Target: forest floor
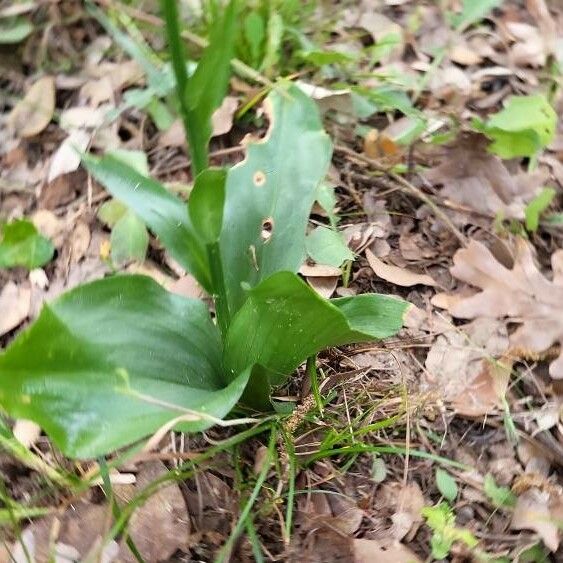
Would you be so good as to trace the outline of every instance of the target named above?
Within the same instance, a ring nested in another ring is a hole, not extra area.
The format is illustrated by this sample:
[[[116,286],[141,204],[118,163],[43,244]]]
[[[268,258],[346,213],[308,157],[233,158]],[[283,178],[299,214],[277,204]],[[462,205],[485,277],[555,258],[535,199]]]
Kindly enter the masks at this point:
[[[148,452],[113,469],[108,476],[116,502],[113,513],[99,481],[91,481],[100,461],[75,462],[64,458],[34,423],[6,419],[11,430],[0,434],[0,561],[136,561],[125,540],[129,533],[145,561],[309,561],[313,562],[502,561],[562,561],[563,516],[563,359],[563,122],[557,119],[555,132],[545,137],[535,95],[562,115],[563,8],[557,1],[440,1],[379,0],[319,2],[280,2],[280,19],[266,15],[275,2],[250,2],[248,7],[269,23],[264,38],[242,33],[236,55],[257,71],[254,81],[242,72],[232,77],[229,94],[215,117],[211,154],[213,164],[231,164],[244,158],[244,136],[266,129],[260,103],[272,80],[288,75],[317,101],[334,147],[324,200],[312,210],[310,228],[334,221],[355,258],[339,266],[314,262],[315,251],[300,273],[324,297],[376,292],[400,296],[413,304],[403,330],[387,341],[328,350],[318,358],[322,411],[311,397],[311,383],[304,367],[276,394],[299,404],[276,440],[277,462],[262,472],[268,435],[253,428],[215,428],[198,435],[168,434]],[[54,258],[40,269],[0,268],[0,347],[5,348],[39,313],[41,305],[76,285],[121,271],[146,274],[180,295],[200,296],[202,291],[143,228],[116,238],[100,206],[111,198],[82,168],[71,144],[97,152],[127,150],[159,180],[182,194],[191,181],[188,155],[173,105],[162,99],[142,104],[130,94],[149,87],[141,62],[120,48],[115,29],[151,47],[152,56],[166,58],[157,2],[96,2],[115,26],[106,30],[82,1],[37,1],[0,4],[0,222],[28,218],[56,247]],[[530,139],[540,144],[530,157],[517,154]],[[200,53],[196,37],[186,43],[195,61]],[[531,106],[512,106],[513,95],[533,100]],[[197,20],[194,30],[205,35],[205,21]]]

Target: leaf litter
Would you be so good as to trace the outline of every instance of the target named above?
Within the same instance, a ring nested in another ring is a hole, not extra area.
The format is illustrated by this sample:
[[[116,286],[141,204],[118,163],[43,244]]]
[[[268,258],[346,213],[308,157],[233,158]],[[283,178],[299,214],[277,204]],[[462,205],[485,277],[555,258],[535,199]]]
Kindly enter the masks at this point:
[[[557,484],[562,465],[561,394],[563,329],[561,325],[561,231],[546,220],[561,211],[561,120],[552,142],[529,160],[500,158],[473,124],[476,117],[486,124],[506,107],[510,96],[551,92],[549,100],[560,115],[562,104],[550,64],[561,59],[562,11],[546,2],[447,2],[443,7],[404,0],[366,1],[330,8],[329,15],[343,9],[339,23],[329,35],[320,8],[305,36],[339,62],[310,67],[300,81],[323,110],[328,131],[337,142],[379,164],[379,168],[336,151],[333,161],[336,211],[315,213],[311,231],[319,225],[343,234],[342,267],[305,262],[300,273],[320,294],[352,295],[374,289],[401,296],[416,304],[412,319],[397,338],[368,348],[332,350],[318,359],[321,393],[327,402],[322,411],[315,411],[307,375],[302,367],[281,395],[299,403],[292,433],[299,455],[293,527],[290,539],[283,532],[290,466],[280,441],[280,474],[271,470],[253,521],[264,553],[289,561],[420,561],[431,555],[431,532],[421,516],[421,507],[437,507],[441,496],[435,482],[436,467],[455,461],[466,467],[451,470],[458,489],[457,501],[450,500],[456,528],[467,529],[479,539],[479,552],[470,553],[463,542],[454,543],[449,557],[458,561],[485,552],[515,560],[529,546],[558,560],[562,496]],[[161,178],[184,186],[191,181],[178,125],[160,128],[146,108],[128,105],[127,94],[146,85],[140,64],[115,52],[112,38],[76,20],[45,35],[47,66],[35,57],[36,34],[29,30],[22,56],[26,62],[6,78],[11,96],[3,106],[0,128],[0,221],[28,217],[57,250],[52,260],[30,274],[20,268],[0,271],[0,341],[3,346],[37,314],[41,303],[84,281],[108,275],[112,270],[142,272],[182,295],[198,297],[203,291],[175,265],[151,235],[145,258],[110,265],[109,230],[94,214],[107,195],[81,171],[74,148],[143,150]],[[232,453],[217,454],[193,477],[161,491],[136,512],[128,528],[147,560],[170,559],[178,555],[210,560],[227,538],[255,476],[253,465],[263,441],[253,437]],[[95,554],[112,518],[97,485],[66,508],[64,496],[46,493],[17,459],[1,453],[0,472],[18,507],[38,503],[58,514],[26,525],[14,553],[45,550],[55,517],[61,530],[53,545],[69,558]],[[244,135],[262,131],[264,116],[249,103],[259,90],[238,77],[216,118],[213,145],[217,165],[237,158]],[[166,461],[119,468],[137,475],[137,487],[152,483],[185,459],[228,437],[222,429],[201,437],[169,434],[151,455]],[[13,428],[29,452],[81,476],[87,468],[62,459],[43,436],[38,437],[20,421]],[[545,187],[556,190],[551,204],[539,213],[537,227],[526,232],[527,207]],[[436,218],[435,209],[443,209],[470,242],[462,249],[444,222]],[[387,173],[397,170],[436,207],[425,206]],[[102,560],[129,560],[120,538],[103,549]],[[499,506],[488,495],[503,488],[514,496],[515,504]],[[70,37],[77,40],[78,66],[64,67]],[[251,560],[252,547],[246,538],[235,547],[239,560]],[[412,125],[425,121],[424,131],[405,141]],[[363,447],[394,449],[392,454],[363,451]],[[35,25],[33,6],[20,16]],[[139,15],[156,16],[131,11],[132,30]],[[69,9],[55,4],[50,15]]]

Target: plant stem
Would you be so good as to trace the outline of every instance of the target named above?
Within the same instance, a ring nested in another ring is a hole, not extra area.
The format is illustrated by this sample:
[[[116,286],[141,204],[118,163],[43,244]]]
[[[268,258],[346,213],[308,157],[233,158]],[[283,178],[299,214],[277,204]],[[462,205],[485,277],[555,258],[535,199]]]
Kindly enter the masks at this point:
[[[5,450],[25,466],[38,472],[60,487],[72,489],[76,484],[72,477],[65,475],[47,463],[41,458],[30,451],[13,437],[8,437],[0,432],[0,450]]]
[[[217,322],[224,340],[226,336],[228,327],[230,323],[230,313],[228,305],[227,295],[220,251],[219,242],[218,241],[207,244],[207,249],[211,274],[211,280],[214,291],[214,298]]]
[[[318,380],[318,375],[316,367],[316,355],[312,355],[307,359],[306,368],[307,373],[310,379],[312,391],[317,407],[322,415],[323,411],[323,407]]]
[[[208,166],[208,148],[198,143],[197,137],[194,133],[194,117],[187,103],[186,95],[189,82],[186,67],[186,60],[183,42],[180,29],[180,20],[175,0],[161,0],[161,8],[164,16],[166,32],[172,64],[176,80],[176,87],[184,129],[192,163],[192,173],[194,178]]]
[[[266,457],[251,494],[240,515],[237,523],[230,535],[227,541],[221,549],[216,559],[216,563],[223,563],[229,556],[234,545],[240,534],[245,526],[251,510],[256,501],[262,486],[267,476],[275,452],[276,438],[275,428],[272,428]]]

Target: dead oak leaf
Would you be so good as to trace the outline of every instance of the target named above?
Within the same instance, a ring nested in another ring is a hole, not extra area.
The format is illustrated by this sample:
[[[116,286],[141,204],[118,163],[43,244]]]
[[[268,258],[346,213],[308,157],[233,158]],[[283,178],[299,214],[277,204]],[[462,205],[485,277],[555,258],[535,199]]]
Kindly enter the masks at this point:
[[[556,343],[563,344],[563,250],[558,250],[552,256],[553,282],[546,278],[536,266],[530,245],[524,239],[516,239],[515,245],[514,264],[511,270],[503,266],[483,244],[477,241],[471,241],[467,248],[458,250],[453,259],[454,265],[450,270],[454,277],[480,289],[478,293],[468,298],[453,302],[448,308],[454,317],[471,319],[481,317],[504,318],[521,325],[510,337],[510,349],[513,354],[527,357],[536,356],[545,352]],[[549,371],[554,379],[563,379],[563,352],[551,363]]]
[[[462,327],[454,327],[438,336],[429,351],[425,364],[426,370],[424,374],[425,386],[438,389],[444,401],[450,404],[458,414],[469,417],[482,416],[488,413],[496,407],[500,407],[509,380],[511,369],[511,362],[503,357],[509,345],[508,336],[505,324],[495,319],[480,318]]]
[[[447,149],[444,160],[437,167],[424,172],[425,179],[434,185],[443,185],[441,195],[449,200],[480,213],[487,215],[494,216],[500,213],[507,218],[523,219],[525,206],[538,192],[546,179],[545,173],[541,171],[511,175],[506,167],[500,159],[486,150],[489,142],[483,135],[471,133],[463,136],[452,146]]]

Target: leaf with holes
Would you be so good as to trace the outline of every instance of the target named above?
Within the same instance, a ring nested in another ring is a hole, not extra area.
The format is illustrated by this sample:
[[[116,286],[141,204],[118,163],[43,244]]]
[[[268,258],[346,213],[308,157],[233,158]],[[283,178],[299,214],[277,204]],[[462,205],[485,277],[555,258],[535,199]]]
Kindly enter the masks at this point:
[[[223,225],[220,242],[229,305],[232,312],[236,312],[245,300],[245,288],[253,287],[279,271],[297,272],[305,255],[305,231],[310,211],[315,200],[318,186],[327,170],[331,154],[330,142],[322,127],[318,112],[313,101],[293,85],[282,85],[268,96],[266,107],[270,122],[270,128],[264,140],[248,145],[246,159],[228,172]]]

